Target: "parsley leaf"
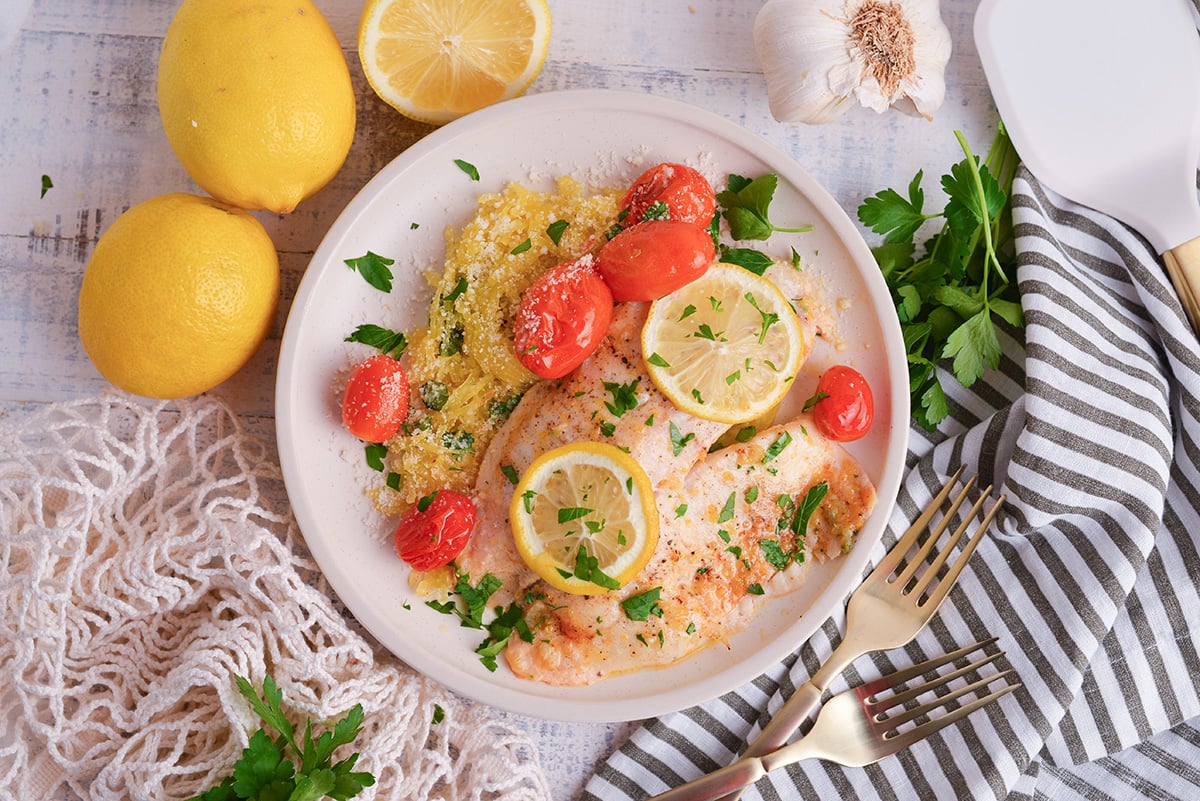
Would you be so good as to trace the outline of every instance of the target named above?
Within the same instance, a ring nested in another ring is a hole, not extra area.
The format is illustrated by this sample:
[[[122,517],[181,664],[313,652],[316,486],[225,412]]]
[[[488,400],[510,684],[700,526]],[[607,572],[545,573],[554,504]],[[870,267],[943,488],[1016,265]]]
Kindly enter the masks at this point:
[[[398,359],[408,345],[405,334],[372,324],[361,324],[344,340],[348,342],[356,342],[368,345],[377,349]]]
[[[985,159],[977,159],[961,132],[954,132],[965,158],[952,166],[939,182],[947,200],[940,213],[925,213],[921,171],[910,181],[907,198],[890,188],[864,200],[858,210],[859,221],[885,239],[873,252],[890,289],[900,323],[908,356],[912,418],[931,431],[948,415],[949,407],[938,369],[939,361],[950,358],[953,376],[966,387],[999,365],[1001,351],[997,328],[1005,324],[1018,329],[1025,325],[1015,283],[1008,277],[1014,273],[1015,259],[1012,247],[1011,186],[1018,158],[1002,124]],[[915,239],[925,222],[941,218],[941,228],[918,249]]]
[[[662,587],[658,586],[637,595],[632,596],[621,601],[621,605],[626,617],[630,620],[637,622],[648,620],[651,615],[662,617],[663,611],[658,602],[660,598]]]
[[[546,233],[555,245],[559,245],[562,236],[569,224],[566,220],[559,219],[547,226]]]
[[[439,411],[443,409],[448,401],[449,395],[449,390],[446,384],[442,382],[431,380],[421,384],[419,388],[419,394],[423,402],[430,410]]]
[[[638,407],[637,390],[640,383],[640,378],[626,384],[604,381],[603,385],[605,390],[611,394],[612,402],[605,401],[605,406],[612,415],[619,418],[625,413]]]
[[[233,801],[237,799],[282,799],[312,801],[329,796],[340,801],[357,796],[364,788],[375,785],[375,777],[370,773],[353,771],[360,754],[356,753],[333,763],[333,753],[339,747],[353,743],[361,730],[364,718],[362,705],[355,705],[336,721],[333,728],[313,738],[313,720],[307,720],[301,742],[297,741],[296,730],[282,709],[282,694],[271,676],[264,677],[262,696],[257,693],[248,679],[235,675],[235,683],[265,725],[280,734],[275,740],[261,727],[251,735],[241,757],[233,767],[232,774],[215,787],[196,797],[192,801]]]
[[[390,292],[392,287],[393,273],[389,268],[395,261],[368,250],[364,256],[344,260],[345,264],[352,270],[356,270],[372,286],[384,292]]]
[[[476,166],[462,159],[454,159],[454,163],[473,181],[480,181],[480,175]]]
[[[813,230],[812,226],[785,228],[776,226],[769,221],[768,211],[778,185],[778,176],[770,172],[751,180],[735,174],[729,174],[728,189],[715,195],[722,209],[722,215],[729,224],[731,236],[736,240],[756,239],[765,241],[773,232],[799,233]]]
[[[53,183],[49,175],[43,174],[41,177],[41,183],[40,198],[44,198],[49,189],[53,188]]]
[[[746,248],[733,248],[726,246],[721,246],[721,261],[727,263],[738,265],[757,275],[762,276],[768,268],[774,264],[773,259],[758,250]]]

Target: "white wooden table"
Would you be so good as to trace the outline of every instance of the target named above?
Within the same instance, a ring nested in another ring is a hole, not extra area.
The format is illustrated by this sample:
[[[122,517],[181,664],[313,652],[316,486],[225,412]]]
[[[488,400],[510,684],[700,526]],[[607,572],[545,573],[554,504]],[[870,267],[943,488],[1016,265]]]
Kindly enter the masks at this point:
[[[0,0],[0,415],[14,408],[95,395],[107,386],[80,348],[76,323],[77,295],[86,262],[100,233],[127,207],[169,191],[198,191],[173,154],[162,131],[155,99],[156,62],[161,40],[178,2],[167,0]],[[942,14],[954,37],[946,102],[933,121],[860,110],[824,127],[787,126],[772,120],[750,30],[761,3],[743,0],[550,0],[554,26],[549,57],[531,93],[581,88],[623,89],[677,98],[721,114],[783,148],[830,190],[851,216],[862,198],[886,187],[904,187],[918,169],[926,169],[926,191],[934,192],[937,176],[961,156],[952,131],[962,130],[979,153],[989,145],[997,122],[970,32],[977,0],[942,0]],[[244,370],[216,390],[259,432],[273,437],[274,374],[280,338],[293,292],[319,242],[345,204],[382,166],[432,129],[401,117],[373,95],[362,76],[355,49],[360,0],[317,0],[343,45],[358,92],[358,132],[346,165],[330,185],[288,217],[259,214],[280,251],[284,293],[272,337]],[[630,724],[567,724],[505,715],[537,741],[555,798],[574,798],[595,765],[623,738]],[[41,198],[42,174],[50,177],[54,186]]]

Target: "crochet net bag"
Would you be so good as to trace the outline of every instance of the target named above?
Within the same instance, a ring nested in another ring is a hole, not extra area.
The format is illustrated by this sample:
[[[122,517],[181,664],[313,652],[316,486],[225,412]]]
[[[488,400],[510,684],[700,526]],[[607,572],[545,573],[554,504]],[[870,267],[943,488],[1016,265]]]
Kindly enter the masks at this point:
[[[278,682],[293,722],[331,720],[361,702],[367,719],[354,747],[362,753],[356,769],[373,772],[378,781],[357,798],[540,801],[549,795],[533,746],[524,734],[493,718],[486,708],[457,698],[373,645],[337,608],[289,513],[275,454],[267,443],[247,432],[229,408],[211,398],[150,406],[113,394],[0,418],[0,799],[187,799],[224,779],[259,722],[234,686],[233,674],[247,676],[258,688],[267,673]]]

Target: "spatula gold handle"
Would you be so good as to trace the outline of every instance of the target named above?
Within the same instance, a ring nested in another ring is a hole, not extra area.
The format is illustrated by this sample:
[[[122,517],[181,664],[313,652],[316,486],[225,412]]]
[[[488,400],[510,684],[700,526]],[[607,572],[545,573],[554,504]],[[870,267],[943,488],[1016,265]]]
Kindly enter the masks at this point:
[[[1200,334],[1200,236],[1162,253],[1169,276],[1179,295],[1183,306],[1196,332]]]

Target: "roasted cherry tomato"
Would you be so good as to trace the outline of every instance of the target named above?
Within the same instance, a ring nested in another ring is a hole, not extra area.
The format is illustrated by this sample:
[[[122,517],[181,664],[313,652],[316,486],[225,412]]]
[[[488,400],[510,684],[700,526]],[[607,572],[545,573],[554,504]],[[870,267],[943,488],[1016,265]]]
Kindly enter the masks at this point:
[[[378,354],[359,364],[350,377],[342,401],[342,419],[347,430],[357,438],[375,443],[384,442],[397,433],[407,416],[410,396],[409,384],[403,367],[393,358],[384,354]]]
[[[525,367],[540,377],[550,379],[564,376],[580,365],[596,348],[605,335],[612,316],[613,294],[595,269],[591,255],[578,261],[561,264],[543,274],[528,287],[522,296],[514,321],[514,340],[516,356]]]
[[[664,203],[668,219],[689,222],[707,229],[715,213],[716,199],[710,183],[696,170],[685,165],[672,163],[660,163],[644,172],[631,186],[621,203],[622,209],[628,209],[624,222],[631,226],[643,221],[643,217],[649,209],[653,218],[655,210],[651,208],[657,203]]]
[[[599,271],[617,301],[633,301],[654,300],[689,283],[702,275],[715,260],[715,250],[713,240],[706,230],[692,223],[675,220],[653,220],[640,223],[621,232],[603,246],[597,258]]]
[[[394,535],[395,549],[400,558],[417,570],[426,571],[446,565],[462,552],[474,526],[475,508],[472,500],[464,494],[451,490],[439,490],[412,507],[400,521]]]
[[[850,441],[864,436],[872,425],[874,413],[872,393],[866,379],[857,371],[845,365],[836,365],[826,370],[819,380],[816,393],[817,400],[812,410],[816,427],[827,438],[838,441]]]

